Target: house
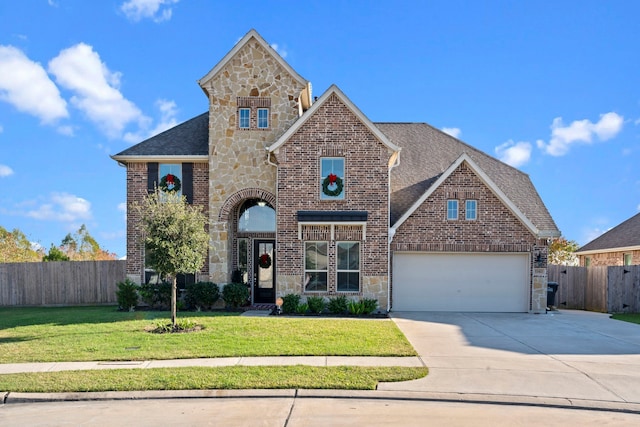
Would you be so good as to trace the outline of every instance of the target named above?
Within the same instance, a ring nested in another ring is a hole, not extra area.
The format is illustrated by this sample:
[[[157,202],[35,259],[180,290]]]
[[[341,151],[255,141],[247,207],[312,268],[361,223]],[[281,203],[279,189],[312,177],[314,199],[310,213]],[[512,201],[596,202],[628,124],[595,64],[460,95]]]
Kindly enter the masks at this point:
[[[304,299],[310,296],[376,298],[381,310],[546,312],[546,264],[548,239],[561,234],[527,175],[424,123],[373,123],[335,84],[314,100],[310,83],[289,66],[254,29],[250,31],[198,82],[208,100],[208,111],[113,156],[127,171],[127,199],[130,204],[156,188],[181,191],[189,203],[203,206],[210,220],[211,247],[204,267],[196,278],[223,284],[241,276],[250,286],[252,304],[273,304],[276,298],[295,292]],[[127,220],[127,274],[136,282],[145,281],[144,254],[136,213],[129,209]]]
[[[617,266],[636,265],[640,264],[640,212],[585,245],[575,252],[579,260],[579,265],[584,267],[595,266]]]

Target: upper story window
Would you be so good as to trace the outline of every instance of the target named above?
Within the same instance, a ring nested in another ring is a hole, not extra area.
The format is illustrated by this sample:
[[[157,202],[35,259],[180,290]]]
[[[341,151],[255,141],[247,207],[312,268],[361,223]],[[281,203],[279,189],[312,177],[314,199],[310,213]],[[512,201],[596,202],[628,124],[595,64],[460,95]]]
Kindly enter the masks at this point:
[[[630,253],[625,253],[623,257],[623,264],[624,266],[628,266],[632,265],[632,254]]]
[[[159,164],[158,171],[158,189],[165,192],[175,192],[179,195],[182,195],[182,164]]]
[[[475,200],[466,200],[465,205],[465,219],[468,220],[476,220],[477,218],[477,201]]]
[[[447,200],[447,220],[457,220],[458,218],[458,200]]]
[[[257,130],[255,129],[265,130],[270,129],[270,115],[271,97],[249,96],[244,97],[237,97],[238,117],[238,129],[244,129]],[[256,93],[258,93],[256,88]]]
[[[249,129],[250,127],[250,114],[251,110],[248,108],[240,108],[238,114],[239,118],[238,122],[241,129]]]
[[[344,199],[345,158],[340,157],[323,157],[320,161],[320,198],[324,200]]]
[[[258,114],[257,119],[257,125],[259,129],[264,129],[269,128],[269,109],[267,108],[259,108],[257,111]]]

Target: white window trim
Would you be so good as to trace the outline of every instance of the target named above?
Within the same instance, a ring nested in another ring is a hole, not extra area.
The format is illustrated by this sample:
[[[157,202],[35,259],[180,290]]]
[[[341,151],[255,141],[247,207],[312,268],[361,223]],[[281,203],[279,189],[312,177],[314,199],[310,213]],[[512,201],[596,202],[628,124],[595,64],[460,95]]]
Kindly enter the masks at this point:
[[[250,129],[251,125],[251,109],[246,107],[242,107],[238,109],[238,127],[241,129]],[[248,111],[248,124],[246,127],[242,125],[242,114],[240,114],[244,111]]]
[[[268,129],[270,125],[270,112],[269,108],[258,108],[257,111],[257,128],[260,129]],[[260,112],[265,110],[266,114],[266,126],[260,126]]]
[[[344,200],[345,198],[346,187],[345,183],[346,179],[346,158],[339,156],[322,156],[319,160],[319,172],[320,177],[319,188],[320,201]],[[322,159],[341,159],[343,162],[343,170],[342,176],[338,176],[343,180],[343,189],[341,193],[337,196],[333,197],[327,195],[323,193],[322,187],[322,183],[326,177],[323,175],[322,164]]]
[[[459,201],[455,199],[447,199],[446,204],[446,219],[449,221],[454,221],[459,219]],[[450,212],[449,203],[451,202],[455,202],[455,218],[451,217],[450,216]]]
[[[336,252],[335,257],[336,268],[335,275],[335,286],[336,292],[349,293],[360,292],[361,288],[361,282],[360,284],[361,276],[361,272],[362,252],[361,254],[362,247],[359,241],[337,241],[335,247]],[[338,257],[338,248],[341,243],[357,243],[358,245],[359,258],[358,259],[358,270],[343,269],[339,269],[338,266],[339,262]],[[356,291],[351,290],[343,291],[338,289],[339,284],[338,279],[338,274],[341,272],[351,273],[358,272],[358,290]]]
[[[478,215],[477,214],[478,201],[474,199],[470,199],[465,201],[465,220],[469,221],[473,221],[477,220]],[[471,219],[469,216],[469,204],[470,202],[474,202],[474,207],[473,211],[474,215]]]
[[[303,287],[303,292],[329,292],[329,258],[328,254],[330,245],[328,241],[313,241],[309,240],[304,242],[304,266]],[[306,262],[307,244],[313,243],[317,244],[322,243],[326,244],[327,250],[327,262],[326,269],[318,269],[310,270],[306,268]],[[326,289],[322,291],[306,291],[306,285],[307,285],[304,281],[306,281],[307,272],[316,273],[326,273]]]

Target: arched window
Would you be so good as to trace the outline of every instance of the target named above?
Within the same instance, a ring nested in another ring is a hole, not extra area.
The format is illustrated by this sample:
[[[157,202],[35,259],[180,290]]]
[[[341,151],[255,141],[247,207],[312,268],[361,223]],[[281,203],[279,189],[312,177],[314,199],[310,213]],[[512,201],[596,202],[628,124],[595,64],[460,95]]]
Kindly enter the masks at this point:
[[[238,232],[275,232],[276,224],[275,209],[266,201],[259,199],[247,199],[242,205],[239,211]]]

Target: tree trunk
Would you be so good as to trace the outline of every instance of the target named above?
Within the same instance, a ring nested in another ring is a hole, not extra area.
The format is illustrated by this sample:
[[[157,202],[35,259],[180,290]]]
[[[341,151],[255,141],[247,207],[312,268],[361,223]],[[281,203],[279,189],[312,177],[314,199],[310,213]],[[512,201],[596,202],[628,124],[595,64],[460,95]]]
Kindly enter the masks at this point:
[[[173,328],[175,329],[177,325],[177,277],[174,275],[172,278],[172,285],[171,308],[171,320]]]

